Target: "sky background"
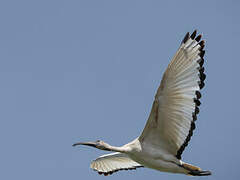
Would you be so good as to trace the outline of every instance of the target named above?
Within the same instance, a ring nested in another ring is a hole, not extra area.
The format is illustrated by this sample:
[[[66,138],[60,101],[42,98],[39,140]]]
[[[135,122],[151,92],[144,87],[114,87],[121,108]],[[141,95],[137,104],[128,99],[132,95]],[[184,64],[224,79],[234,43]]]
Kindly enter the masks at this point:
[[[34,1],[0,0],[0,150],[0,179],[8,180],[17,179],[32,180],[55,179],[59,180],[74,179],[112,179],[116,180],[129,179],[147,180],[154,179],[180,180],[193,178],[184,175],[170,174],[144,168],[133,171],[123,171],[116,173],[109,177],[100,176],[89,168],[91,160],[105,153],[88,147],[71,147],[74,142],[101,139],[113,145],[122,145],[139,136],[144,126],[163,73],[179,46],[186,32],[196,29],[201,33],[206,41],[205,67],[207,77],[205,87],[202,92],[201,105],[195,132],[189,145],[183,153],[183,160],[201,167],[206,170],[211,170],[214,175],[207,177],[197,177],[193,179],[214,179],[221,180],[239,178],[239,150],[240,146],[239,133],[240,121],[239,117],[240,67],[239,51],[240,29],[240,2],[236,0],[224,1],[217,0],[187,1],[170,1],[96,0],[74,1],[48,0]]]

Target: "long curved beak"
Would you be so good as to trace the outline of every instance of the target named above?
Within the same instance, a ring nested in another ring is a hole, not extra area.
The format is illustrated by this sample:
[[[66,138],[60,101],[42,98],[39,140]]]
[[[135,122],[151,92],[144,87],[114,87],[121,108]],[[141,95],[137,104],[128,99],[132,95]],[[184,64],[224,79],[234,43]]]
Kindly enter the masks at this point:
[[[73,146],[84,145],[94,147],[96,147],[96,142],[79,142],[72,145]]]

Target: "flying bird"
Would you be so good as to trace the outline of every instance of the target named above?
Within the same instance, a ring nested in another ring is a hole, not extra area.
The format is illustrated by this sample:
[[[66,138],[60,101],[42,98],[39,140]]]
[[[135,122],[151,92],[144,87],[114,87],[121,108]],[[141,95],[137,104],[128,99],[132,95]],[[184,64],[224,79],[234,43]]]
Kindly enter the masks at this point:
[[[128,170],[145,167],[165,172],[178,173],[195,176],[204,176],[211,175],[211,171],[205,171],[198,167],[182,161],[181,156],[185,148],[188,144],[195,128],[195,123],[199,110],[201,94],[200,91],[204,86],[204,81],[206,77],[203,66],[205,50],[204,51],[205,41],[201,39],[202,35],[198,35],[196,30],[191,34],[187,33],[182,41],[180,46],[167,68],[164,74],[156,94],[149,117],[141,135],[134,140],[120,147],[112,146],[100,140],[93,142],[81,142],[73,144],[73,146],[82,145],[91,146],[102,150],[115,152],[104,155],[91,162],[91,168],[95,170],[100,174],[109,175],[120,170]]]

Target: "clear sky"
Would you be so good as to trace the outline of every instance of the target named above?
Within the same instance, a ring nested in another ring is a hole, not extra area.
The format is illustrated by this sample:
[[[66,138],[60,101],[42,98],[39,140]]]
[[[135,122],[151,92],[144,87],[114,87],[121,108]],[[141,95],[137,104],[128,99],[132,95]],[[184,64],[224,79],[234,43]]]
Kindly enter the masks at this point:
[[[207,76],[206,85],[202,92],[201,105],[195,132],[189,145],[183,153],[183,160],[214,172],[211,177],[197,177],[193,179],[213,179],[222,180],[239,178],[239,152],[240,146],[239,133],[240,121],[239,117],[240,67],[239,51],[240,29],[240,4],[238,0],[222,1],[218,0],[186,1],[161,1],[123,0],[119,1],[111,0],[94,0],[76,1],[48,0],[34,1],[0,0],[0,140],[0,179],[9,180],[15,179],[38,180],[55,179],[59,180],[74,179],[104,179],[108,177],[100,176],[89,168],[91,160],[105,153],[93,148],[70,146],[75,142],[101,139],[114,145],[122,145],[137,137],[141,133],[149,113],[156,90],[160,82],[163,73],[178,47],[186,32],[196,29],[201,33],[206,41],[205,67]],[[113,174],[110,178],[115,180],[130,179],[144,180],[149,179],[192,179],[188,176],[165,173],[145,168],[134,171],[124,171]]]

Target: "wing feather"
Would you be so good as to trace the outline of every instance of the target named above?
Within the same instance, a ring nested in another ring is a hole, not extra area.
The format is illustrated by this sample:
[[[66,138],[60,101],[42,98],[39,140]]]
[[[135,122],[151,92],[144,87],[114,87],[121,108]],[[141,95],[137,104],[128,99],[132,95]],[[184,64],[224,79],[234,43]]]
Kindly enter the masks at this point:
[[[129,158],[126,154],[119,153],[117,152],[118,153],[113,153],[101,156],[95,160],[91,162],[91,168],[97,171],[98,171],[99,174],[109,175],[120,170],[130,170],[138,168],[143,166]]]
[[[159,145],[159,148],[165,148],[168,152],[173,154],[179,159],[181,159],[181,155],[190,140],[195,128],[195,123],[199,110],[198,106],[201,104],[199,100],[201,97],[200,89],[202,89],[204,85],[204,81],[206,77],[203,65],[204,61],[203,57],[205,53],[204,49],[204,41],[199,42],[201,38],[201,34],[196,37],[196,31],[194,31],[191,36],[187,33],[183,40],[181,45],[169,65],[163,76],[160,86],[157,91],[150,115],[146,125],[139,139],[148,143],[153,143]]]

